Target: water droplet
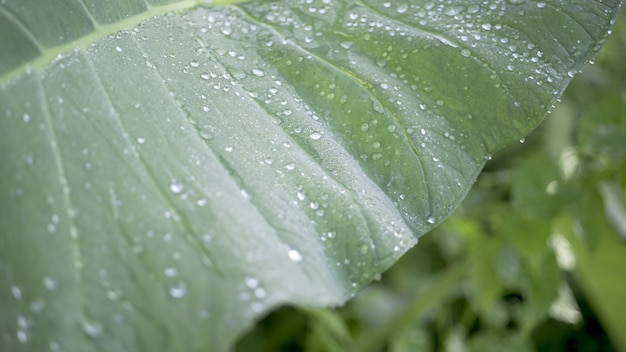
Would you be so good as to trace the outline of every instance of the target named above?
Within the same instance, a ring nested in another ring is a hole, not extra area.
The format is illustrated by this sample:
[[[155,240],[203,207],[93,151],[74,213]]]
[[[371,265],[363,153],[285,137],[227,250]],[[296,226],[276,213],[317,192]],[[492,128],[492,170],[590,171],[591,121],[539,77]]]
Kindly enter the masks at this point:
[[[260,77],[261,77],[265,76],[265,72],[263,70],[256,68],[252,70],[252,72],[255,76]]]
[[[408,5],[406,4],[400,4],[396,10],[396,12],[400,14],[405,13],[408,9]]]
[[[190,62],[190,66],[195,68],[199,67],[200,63],[198,61],[194,60]]]
[[[535,5],[539,8],[544,8],[547,4],[544,2],[539,2]]]
[[[303,260],[303,256],[302,255],[298,250],[292,249],[288,251],[288,255],[290,259],[294,262],[300,262]]]
[[[365,244],[363,244],[360,249],[360,250],[362,254],[366,254],[369,250],[369,247]]]
[[[259,286],[259,282],[256,278],[252,277],[246,277],[245,280],[244,280],[247,287],[253,289],[258,287]]]
[[[30,115],[27,113],[25,113],[22,118],[24,122],[26,122],[30,121]]]
[[[261,287],[259,287],[254,290],[254,294],[257,299],[262,299],[266,297],[266,291]]]
[[[322,137],[321,133],[317,132],[313,132],[308,136],[313,140],[318,140]]]
[[[41,312],[45,306],[45,302],[43,300],[39,299],[34,301],[33,301],[30,306],[32,312],[37,313]]]
[[[57,289],[58,285],[58,284],[55,280],[48,277],[45,277],[43,280],[44,285],[48,290],[53,291]]]
[[[18,331],[17,329],[16,335],[19,341],[24,344],[28,342],[28,336],[26,332],[26,331],[19,329]]]
[[[177,194],[181,192],[183,190],[184,186],[176,181],[174,178],[171,182],[170,186],[170,190],[174,193]]]
[[[164,273],[166,277],[173,277],[177,275],[177,269],[173,267],[168,267],[164,269]]]
[[[465,57],[469,57],[471,54],[470,50],[466,49],[462,49],[460,53],[461,53],[461,55]]]
[[[16,286],[12,286],[11,289],[11,291],[13,295],[17,300],[21,300],[22,296],[22,292],[20,288]]]
[[[48,345],[49,348],[51,352],[57,352],[61,351],[61,348],[59,344],[55,341],[50,341]]]
[[[28,322],[26,318],[22,315],[18,315],[17,320],[17,324],[20,329],[27,329],[28,327]]]
[[[437,221],[436,220],[434,216],[430,216],[426,219],[428,223],[433,224]]]
[[[102,335],[103,330],[102,326],[96,323],[90,322],[83,322],[82,325],[83,331],[90,337],[94,338],[99,336]]]
[[[182,283],[177,285],[170,288],[169,291],[171,297],[179,299],[180,298],[182,298],[187,294],[186,285]]]

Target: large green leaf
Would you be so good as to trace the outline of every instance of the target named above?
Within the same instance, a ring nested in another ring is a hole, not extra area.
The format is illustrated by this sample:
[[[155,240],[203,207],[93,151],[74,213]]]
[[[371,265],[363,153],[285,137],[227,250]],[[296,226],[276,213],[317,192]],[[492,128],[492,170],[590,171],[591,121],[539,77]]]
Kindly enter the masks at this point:
[[[459,204],[490,154],[525,135],[540,122],[575,73],[598,50],[608,33],[621,1],[465,1],[461,2],[292,0],[208,5],[195,1],[61,1],[7,0],[0,3],[0,151],[0,346],[7,351],[194,351],[226,349],[257,317],[280,304],[319,306],[340,304],[384,270]]]

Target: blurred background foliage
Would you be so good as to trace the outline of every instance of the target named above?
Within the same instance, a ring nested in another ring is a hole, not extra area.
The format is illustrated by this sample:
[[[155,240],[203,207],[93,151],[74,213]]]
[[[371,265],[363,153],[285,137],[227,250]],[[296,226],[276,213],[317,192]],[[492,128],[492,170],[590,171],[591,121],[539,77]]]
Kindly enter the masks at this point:
[[[626,351],[626,16],[622,10],[611,37],[594,61],[576,76],[562,98],[541,126],[530,136],[493,157],[460,208],[433,232],[423,237],[419,243],[377,281],[356,296],[343,308],[310,310],[284,307],[269,315],[239,341],[236,351],[389,351],[393,352],[414,351]]]

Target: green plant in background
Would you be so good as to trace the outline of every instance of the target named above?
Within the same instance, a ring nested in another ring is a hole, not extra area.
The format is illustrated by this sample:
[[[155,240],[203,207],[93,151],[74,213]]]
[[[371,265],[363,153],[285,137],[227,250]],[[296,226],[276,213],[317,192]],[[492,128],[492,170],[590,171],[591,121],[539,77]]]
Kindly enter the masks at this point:
[[[595,210],[623,232],[620,202],[622,149],[618,126],[623,123],[619,110],[599,128],[591,110],[588,124],[564,117],[560,142],[537,143],[537,152],[524,152],[517,163],[492,164],[456,215],[384,278],[387,285],[374,284],[341,312],[313,308],[341,304],[374,279],[459,205],[490,155],[528,134],[555,103],[575,73],[599,50],[611,28],[621,2],[578,1],[569,3],[521,1],[467,2],[268,1],[209,4],[192,1],[166,3],[137,1],[109,2],[67,0],[54,5],[7,1],[0,5],[1,46],[8,49],[0,61],[0,148],[0,204],[0,342],[9,351],[225,350],[262,315],[282,304],[310,307],[305,315],[281,310],[271,317],[274,334],[262,334],[265,324],[239,342],[238,349],[282,348],[291,344],[311,350],[373,349],[386,343],[393,350],[435,347],[529,349],[530,337],[549,313],[562,321],[576,321],[576,310],[553,249],[568,242],[584,264],[575,267],[582,287],[610,307],[613,298],[594,273],[604,269],[577,239],[601,246],[609,235],[588,230],[599,218],[586,212],[583,201],[596,202]],[[311,325],[311,334],[295,337],[280,329],[299,327],[298,322]],[[429,331],[415,322],[419,315],[433,322]],[[395,289],[419,298],[406,301]],[[608,320],[621,316],[603,308]],[[433,277],[432,271],[445,267],[445,273]],[[619,333],[606,329],[617,344]]]

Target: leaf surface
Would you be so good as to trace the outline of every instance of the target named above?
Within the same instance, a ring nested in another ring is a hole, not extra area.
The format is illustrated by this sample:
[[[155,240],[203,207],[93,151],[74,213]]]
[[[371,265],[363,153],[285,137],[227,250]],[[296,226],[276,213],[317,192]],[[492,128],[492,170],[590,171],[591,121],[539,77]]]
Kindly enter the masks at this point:
[[[340,304],[379,275],[460,203],[490,154],[525,135],[540,122],[572,77],[603,43],[619,6],[619,1],[465,1],[452,4],[415,1],[265,1],[211,5],[192,1],[63,1],[46,4],[29,1],[7,1],[0,5],[0,45],[5,49],[0,64],[0,205],[0,325],[2,350],[157,351],[224,350],[261,315],[279,304],[323,306]]]

